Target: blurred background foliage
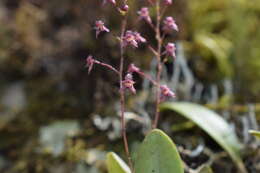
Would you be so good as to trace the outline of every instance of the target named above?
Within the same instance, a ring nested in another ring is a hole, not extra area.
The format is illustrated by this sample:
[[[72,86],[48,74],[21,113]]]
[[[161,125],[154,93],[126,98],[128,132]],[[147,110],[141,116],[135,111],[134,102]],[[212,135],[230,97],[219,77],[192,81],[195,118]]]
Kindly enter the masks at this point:
[[[112,35],[117,35],[120,30],[120,18],[116,10],[109,6],[100,6],[102,0],[55,0],[51,1],[37,0],[0,0],[0,7],[0,120],[0,171],[4,173],[41,173],[51,172],[74,173],[88,172],[92,173],[105,172],[104,157],[106,151],[113,150],[119,153],[123,153],[118,116],[118,83],[113,74],[101,68],[94,67],[94,71],[89,75],[84,67],[86,57],[90,54],[107,63],[112,64],[117,68],[119,54],[117,41]],[[252,148],[245,153],[245,163],[250,172],[256,172],[260,170],[259,162],[260,158],[259,152],[255,151],[257,143],[244,132],[249,128],[258,128],[260,105],[260,4],[259,0],[174,0],[174,4],[166,14],[175,17],[181,31],[173,35],[173,39],[166,36],[167,41],[178,42],[182,49],[178,49],[177,58],[184,54],[185,70],[192,74],[192,82],[181,83],[185,79],[185,73],[180,75],[178,84],[173,82],[179,100],[194,101],[216,110],[234,125],[243,142],[249,144]],[[192,149],[204,138],[207,146],[214,151],[219,151],[219,147],[202,132],[191,124],[186,127],[173,130],[174,123],[184,120],[163,115],[160,126],[175,138],[177,145],[188,148],[187,141],[192,141]],[[144,81],[137,77],[137,87],[140,93],[128,100],[129,111],[134,111],[143,117],[151,115],[153,111],[151,90]],[[154,74],[152,55],[145,45],[135,50],[129,49],[126,54],[126,64],[134,62],[147,72]],[[129,138],[133,152],[137,147],[149,125],[149,118],[145,119],[146,124],[140,123],[143,119],[133,113],[129,112]],[[132,12],[129,16],[128,28],[140,31],[149,41],[153,46],[155,43],[152,30],[142,22],[136,23],[136,11],[142,6],[146,5],[145,1],[129,1]],[[93,29],[93,25],[96,19],[103,19],[111,30],[111,34],[104,34],[97,40]],[[235,168],[231,161],[226,158],[217,161],[214,168],[215,172],[229,172]],[[205,154],[200,154],[194,158],[182,152],[183,159],[193,167],[197,167],[205,162]],[[165,64],[167,68],[165,82],[177,73],[174,68],[176,64],[170,61]],[[142,104],[147,111],[137,109]],[[197,97],[188,95],[197,95],[199,89],[201,94]],[[150,15],[155,15],[152,9]]]

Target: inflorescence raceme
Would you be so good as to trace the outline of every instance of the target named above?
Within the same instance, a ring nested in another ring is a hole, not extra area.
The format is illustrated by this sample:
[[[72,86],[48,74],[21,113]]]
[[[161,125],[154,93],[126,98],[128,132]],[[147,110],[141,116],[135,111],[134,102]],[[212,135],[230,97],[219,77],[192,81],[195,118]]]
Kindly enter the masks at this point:
[[[160,102],[164,101],[169,97],[174,98],[175,94],[167,85],[161,84],[160,80],[163,64],[168,57],[172,57],[173,61],[176,57],[176,48],[173,42],[164,43],[165,36],[171,34],[175,31],[180,31],[173,17],[169,16],[164,17],[164,13],[168,6],[172,5],[172,0],[146,0],[149,5],[143,7],[135,13],[139,16],[137,16],[137,21],[143,21],[151,27],[155,34],[154,35],[157,42],[157,47],[155,48],[149,44],[148,40],[142,36],[139,32],[131,30],[127,28],[127,18],[129,9],[128,0],[121,0],[120,2],[116,0],[102,0],[104,5],[111,5],[117,10],[122,17],[120,35],[115,37],[119,40],[120,50],[120,59],[118,69],[106,63],[98,61],[90,54],[86,59],[86,65],[89,74],[93,69],[95,64],[106,68],[116,73],[119,79],[120,87],[119,91],[120,97],[120,105],[121,129],[124,145],[126,155],[128,159],[128,163],[132,171],[134,170],[130,155],[126,132],[125,117],[125,92],[129,92],[136,95],[135,83],[133,76],[134,73],[145,79],[149,80],[156,88],[155,114],[152,128],[156,128],[159,120],[159,106]],[[149,75],[143,72],[140,68],[133,64],[130,64],[127,70],[124,69],[124,58],[125,49],[129,48],[138,48],[140,44],[145,44],[152,53],[156,56],[157,64],[156,79]],[[96,20],[94,28],[97,39],[101,32],[109,33],[110,29],[105,26],[105,22],[101,20]],[[154,8],[156,12],[156,17],[154,20],[150,15],[149,8]]]
[[[136,91],[134,87],[135,82],[133,80],[133,73],[137,73],[142,77],[149,80],[153,84],[160,87],[161,96],[159,101],[164,101],[168,97],[175,97],[174,92],[169,89],[166,85],[161,85],[156,82],[152,77],[146,74],[133,64],[130,64],[126,75],[122,82],[123,86],[122,90],[128,90],[135,95]],[[140,43],[147,43],[147,41],[139,32],[135,31],[127,30],[123,35],[121,42],[124,48],[129,46],[137,49]],[[178,27],[174,19],[170,15],[163,20],[162,25],[162,32],[165,34],[169,34],[174,31],[179,31]],[[97,64],[105,67],[119,74],[119,70],[108,64],[99,61],[94,59],[92,55],[89,55],[86,60],[86,66],[89,74],[93,68],[94,64]],[[149,45],[150,50],[154,53],[158,53],[162,56],[170,57],[175,58],[176,56],[175,51],[176,53],[176,48],[174,43],[169,42],[164,46],[165,50],[162,52],[158,52]],[[155,25],[152,22],[148,7],[143,7],[137,12],[138,16],[138,20],[143,20],[146,22],[154,29]],[[96,20],[94,28],[96,32],[96,39],[101,32],[110,32],[110,29],[107,28],[102,20]],[[103,0],[103,5],[110,4],[116,7],[117,4],[115,0]],[[125,0],[125,4],[120,6],[119,11],[123,11],[127,12],[130,7],[126,4],[127,0]],[[163,0],[163,5],[168,6],[172,4],[172,0]],[[153,5],[156,3],[152,0],[148,1],[149,3]]]

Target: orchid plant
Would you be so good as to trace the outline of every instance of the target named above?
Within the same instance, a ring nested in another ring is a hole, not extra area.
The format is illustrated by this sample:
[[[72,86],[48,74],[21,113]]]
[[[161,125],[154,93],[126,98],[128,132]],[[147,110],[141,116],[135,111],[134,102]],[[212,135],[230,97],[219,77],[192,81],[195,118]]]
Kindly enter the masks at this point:
[[[92,70],[94,65],[100,65],[112,71],[117,75],[120,86],[119,92],[120,94],[120,107],[121,127],[121,131],[123,139],[125,152],[128,159],[128,165],[130,168],[131,172],[140,172],[144,173],[144,170],[152,172],[156,172],[156,170],[164,170],[163,165],[159,165],[163,168],[158,168],[153,165],[150,165],[149,160],[143,158],[149,151],[149,148],[146,152],[147,146],[143,147],[139,153],[143,153],[141,157],[143,161],[146,161],[146,164],[151,166],[146,169],[145,165],[135,164],[135,167],[131,159],[126,132],[125,117],[125,92],[130,92],[136,95],[135,82],[132,75],[135,73],[141,77],[150,81],[156,89],[155,92],[156,97],[155,104],[155,110],[154,119],[152,125],[152,129],[157,128],[159,117],[159,104],[169,97],[175,97],[175,93],[166,85],[161,83],[161,76],[163,65],[169,57],[174,59],[176,57],[175,53],[176,49],[175,44],[171,42],[165,44],[165,37],[179,30],[175,20],[170,16],[164,17],[164,14],[168,6],[172,5],[172,0],[147,0],[147,7],[142,7],[137,13],[138,17],[138,21],[143,21],[153,30],[157,43],[156,47],[149,45],[149,41],[140,34],[139,32],[130,30],[127,25],[129,8],[127,0],[122,0],[118,2],[115,0],[103,0],[102,5],[109,5],[116,9],[122,17],[121,26],[121,32],[117,38],[119,38],[120,60],[117,68],[97,60],[90,54],[86,59],[86,64],[89,74]],[[129,46],[132,49],[137,49],[140,44],[146,44],[149,49],[154,55],[157,61],[157,70],[155,79],[151,76],[145,73],[133,63],[129,65],[128,69],[124,69],[125,51]],[[160,141],[153,141],[151,150],[161,151],[155,148],[162,146],[168,146],[172,147],[165,150],[170,152],[165,154],[166,155],[173,152],[172,159],[180,160],[178,153],[175,146],[163,132],[154,129],[146,138],[145,142],[149,143],[143,145],[150,145],[149,141],[156,137]],[[102,20],[97,20],[94,27],[96,34],[96,38],[98,38],[101,32],[105,32],[109,33],[110,31]],[[149,12],[150,8],[156,8],[156,18],[152,19]],[[169,165],[165,173],[174,172]],[[181,165],[176,173],[183,172]],[[165,142],[160,143],[161,140]],[[179,163],[180,161],[175,162]],[[149,157],[148,153],[147,157]]]

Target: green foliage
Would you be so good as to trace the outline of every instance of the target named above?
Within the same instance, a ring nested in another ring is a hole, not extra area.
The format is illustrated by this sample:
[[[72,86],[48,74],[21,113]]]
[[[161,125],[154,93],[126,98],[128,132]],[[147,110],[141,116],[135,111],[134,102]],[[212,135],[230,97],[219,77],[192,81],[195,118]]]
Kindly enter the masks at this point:
[[[231,64],[229,60],[229,56],[231,51],[231,46],[232,46],[231,42],[227,39],[221,36],[215,34],[203,33],[197,33],[195,37],[195,43],[202,48],[206,56],[211,56],[215,57],[216,62],[217,66],[222,74],[222,76],[224,76],[228,77],[232,76],[232,68]]]
[[[260,139],[260,131],[250,130],[249,132],[250,134],[255,136],[256,137]]]
[[[135,161],[135,173],[184,173],[183,164],[182,166],[182,161],[175,145],[172,141],[162,130],[154,129],[146,136],[137,153],[137,157]],[[106,163],[107,162],[108,173],[129,173],[131,172],[129,168],[121,158],[114,153],[110,151],[107,155]]]
[[[193,40],[187,43],[187,47],[193,49],[190,53],[190,57],[201,57],[200,66],[194,70],[199,71],[204,70],[201,75],[206,79],[214,80],[228,77],[232,77],[236,80],[237,99],[242,100],[250,98],[259,99],[260,81],[255,79],[260,78],[260,58],[260,51],[259,47],[260,43],[260,30],[258,29],[260,24],[259,16],[260,12],[260,3],[256,0],[249,1],[243,0],[233,0],[229,1],[225,0],[193,0],[188,2],[188,7],[190,16],[187,21],[187,25],[191,28],[189,33]],[[208,68],[201,68],[201,64]],[[211,71],[208,76],[205,72]],[[211,65],[213,61],[214,66]]]
[[[135,173],[182,173],[184,172],[182,162],[176,147],[175,145],[169,137],[163,132],[161,130],[155,129],[150,132],[145,138],[137,154],[137,158],[135,162]]]
[[[126,164],[117,154],[113,152],[109,152],[107,155],[106,164],[107,162],[108,173],[129,173],[131,172],[129,167]]]
[[[195,104],[185,102],[179,103],[172,102],[168,102],[161,105],[161,110],[171,110],[176,112],[195,123],[211,136],[214,140],[228,152],[233,160],[234,160],[238,167],[241,171],[246,172],[242,161],[240,157],[240,151],[242,147],[235,134],[235,133],[224,119],[220,116],[214,112],[202,106]]]
[[[211,71],[210,76],[205,77],[208,79],[219,79],[233,76],[233,67],[231,61],[231,54],[233,46],[231,40],[224,35],[225,29],[225,23],[227,19],[225,9],[228,8],[229,3],[227,1],[223,0],[216,1],[212,0],[195,0],[193,1],[189,1],[188,6],[190,13],[192,17],[188,19],[189,24],[187,25],[192,26],[191,33],[193,40],[188,43],[190,48],[191,46],[193,50],[191,53],[191,56],[197,55],[202,58],[201,63],[202,65],[207,67],[205,70]],[[202,70],[197,67],[196,71],[197,70]],[[204,74],[207,71],[203,71],[203,76]],[[214,64],[214,66],[211,65]]]

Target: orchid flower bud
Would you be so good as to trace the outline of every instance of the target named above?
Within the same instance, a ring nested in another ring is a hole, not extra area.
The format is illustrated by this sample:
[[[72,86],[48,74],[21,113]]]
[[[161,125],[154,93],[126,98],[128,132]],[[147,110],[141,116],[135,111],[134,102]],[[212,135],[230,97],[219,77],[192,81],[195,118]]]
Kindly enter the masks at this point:
[[[164,4],[167,5],[171,5],[172,4],[172,0],[164,0]]]
[[[136,48],[138,47],[138,43],[140,42],[142,43],[146,42],[146,39],[139,34],[141,33],[135,32],[128,30],[127,32],[126,30],[125,36],[123,38],[123,46],[125,47],[129,45],[130,45]]]
[[[134,36],[135,36],[135,40],[138,42],[145,43],[146,41],[146,39],[145,38],[141,36],[141,34],[137,32],[133,32]]]
[[[150,16],[149,11],[147,7],[142,7],[144,8],[140,8],[142,9],[136,13],[139,15],[139,19],[142,20],[142,19],[146,21],[148,23],[152,23],[151,17]]]
[[[175,55],[176,47],[174,43],[168,43],[165,47],[165,51],[162,53],[165,54],[174,58],[176,58],[176,53]]]
[[[103,0],[103,5],[107,4],[105,3],[110,3],[114,5],[116,5],[116,1],[114,0]]]
[[[131,74],[135,72],[139,72],[141,70],[133,64],[130,64],[128,68],[128,73],[132,73]]]
[[[175,93],[170,90],[167,85],[162,85],[160,86],[161,96],[161,100],[163,101],[164,100],[168,97],[170,97],[174,98],[176,96]]]
[[[178,31],[178,27],[175,21],[172,17],[166,17],[164,21],[163,20],[163,24],[164,24],[162,29],[164,29],[162,30],[166,32],[169,33],[174,30],[177,31]]]
[[[92,55],[89,55],[86,59],[86,66],[88,69],[88,75],[90,73],[93,68],[93,66],[95,62],[95,60],[94,60]]]
[[[128,11],[129,7],[127,4],[125,4],[121,6],[120,10],[126,12]]]
[[[126,89],[130,90],[134,95],[136,92],[136,91],[134,87],[135,82],[133,80],[132,74],[128,73],[125,77],[125,78],[122,82],[123,87],[124,91]]]
[[[96,31],[96,39],[100,33],[104,31],[105,32],[110,32],[110,30],[106,27],[105,26],[103,21],[99,20],[95,22],[95,27],[94,28]]]

